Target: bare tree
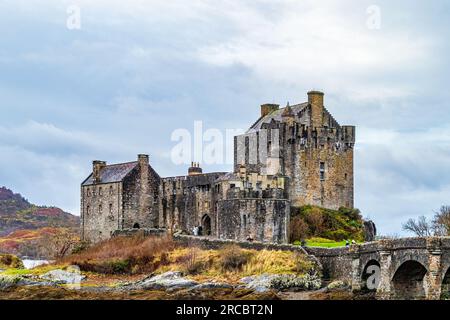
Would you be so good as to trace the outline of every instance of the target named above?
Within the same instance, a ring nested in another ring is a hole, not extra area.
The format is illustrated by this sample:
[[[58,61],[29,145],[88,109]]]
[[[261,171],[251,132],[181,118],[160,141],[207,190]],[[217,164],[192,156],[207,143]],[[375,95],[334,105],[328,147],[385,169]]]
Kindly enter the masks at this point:
[[[442,236],[446,236],[450,235],[450,206],[442,206],[439,211],[440,212],[436,212],[434,218],[433,222],[433,226],[435,231],[435,235]]]
[[[416,236],[421,237],[425,237],[432,236],[433,234],[433,229],[434,229],[432,224],[428,222],[425,216],[420,216],[417,220],[410,218],[407,222],[402,225],[403,230],[413,232]]]

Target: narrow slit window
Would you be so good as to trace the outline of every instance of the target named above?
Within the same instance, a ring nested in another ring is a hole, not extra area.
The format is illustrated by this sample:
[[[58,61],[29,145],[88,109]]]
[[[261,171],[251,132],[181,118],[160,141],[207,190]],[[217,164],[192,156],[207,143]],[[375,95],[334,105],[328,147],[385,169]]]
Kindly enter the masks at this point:
[[[325,162],[320,162],[320,180],[325,180]]]

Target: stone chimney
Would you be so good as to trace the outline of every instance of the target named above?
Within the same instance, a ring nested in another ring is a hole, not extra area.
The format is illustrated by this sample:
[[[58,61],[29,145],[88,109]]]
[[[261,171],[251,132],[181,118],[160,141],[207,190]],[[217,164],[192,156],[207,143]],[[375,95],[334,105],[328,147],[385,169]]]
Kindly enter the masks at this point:
[[[316,127],[322,127],[323,123],[324,98],[324,93],[319,91],[309,91],[308,94],[308,102],[311,106],[311,123],[313,128]]]
[[[199,163],[193,162],[191,162],[191,167],[188,168],[188,176],[192,176],[202,174],[202,168],[200,168]]]
[[[101,181],[101,170],[106,166],[106,162],[104,161],[94,160],[93,163],[93,182],[96,183],[100,183]]]
[[[263,117],[279,109],[279,105],[277,104],[264,104],[262,105],[261,106],[261,117]]]
[[[150,205],[149,182],[149,156],[145,154],[138,154],[139,178],[139,215],[138,222],[141,226],[145,226],[145,222],[149,219],[150,211]]]

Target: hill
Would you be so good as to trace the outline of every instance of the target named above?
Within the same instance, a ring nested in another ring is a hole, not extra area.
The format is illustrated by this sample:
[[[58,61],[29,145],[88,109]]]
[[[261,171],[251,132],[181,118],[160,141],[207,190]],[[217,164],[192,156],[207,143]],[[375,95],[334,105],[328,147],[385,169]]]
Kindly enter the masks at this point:
[[[4,236],[18,230],[33,230],[47,227],[58,228],[70,228],[79,229],[79,218],[56,207],[39,206],[29,203],[23,196],[4,187],[0,187],[0,236]]]
[[[46,248],[42,248],[43,240],[51,237],[55,237],[59,235],[67,235],[74,236],[78,233],[80,221],[79,217],[75,216],[56,207],[39,206],[31,203],[21,195],[12,191],[5,187],[0,187],[0,253],[10,253],[35,257],[42,256],[42,251]]]

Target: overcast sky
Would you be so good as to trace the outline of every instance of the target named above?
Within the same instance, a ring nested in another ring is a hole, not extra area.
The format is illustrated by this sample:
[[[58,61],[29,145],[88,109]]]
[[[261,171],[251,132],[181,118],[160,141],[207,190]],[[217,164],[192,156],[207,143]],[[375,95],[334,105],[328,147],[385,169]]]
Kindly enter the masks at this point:
[[[246,129],[258,118],[260,104],[270,102],[282,104],[305,102],[307,90],[318,89],[325,92],[325,103],[339,123],[357,125],[357,139],[355,153],[355,206],[376,222],[380,234],[401,234],[401,223],[410,217],[429,216],[443,204],[450,204],[450,64],[449,60],[450,6],[448,1],[330,1],[307,1],[297,0],[275,1],[122,0],[72,1],[44,0],[38,1],[0,0],[0,183],[22,194],[34,203],[58,206],[79,215],[79,185],[90,172],[92,159],[106,160],[110,163],[135,160],[137,153],[150,153],[150,162],[161,176],[180,175],[186,173],[186,166],[173,164],[170,155],[175,142],[171,141],[171,133],[178,128],[193,130],[194,120],[202,120],[205,129]],[[72,30],[74,13],[71,4],[80,8],[81,28]],[[232,170],[230,164],[204,166],[204,171]]]

